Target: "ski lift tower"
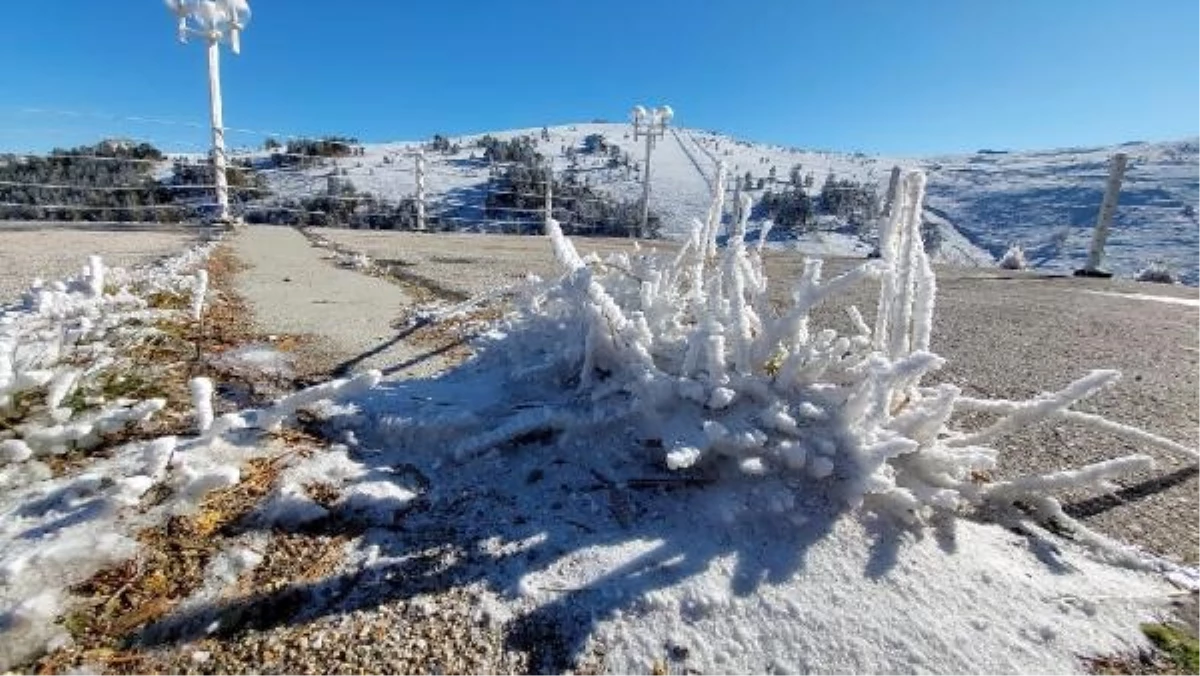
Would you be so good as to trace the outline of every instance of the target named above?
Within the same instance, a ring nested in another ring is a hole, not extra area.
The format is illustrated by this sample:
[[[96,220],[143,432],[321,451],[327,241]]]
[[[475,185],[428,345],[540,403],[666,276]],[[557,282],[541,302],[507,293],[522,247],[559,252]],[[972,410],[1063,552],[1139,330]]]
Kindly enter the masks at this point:
[[[631,120],[633,125],[635,142],[641,135],[646,138],[645,155],[645,163],[643,175],[643,191],[641,217],[641,232],[644,237],[647,231],[649,210],[648,210],[650,191],[650,165],[651,153],[656,139],[664,136],[666,129],[675,114],[670,106],[664,105],[649,111],[644,106],[638,105],[631,110]]]
[[[227,224],[233,223],[229,210],[228,185],[226,170],[226,158],[220,80],[219,45],[223,42],[228,42],[233,53],[240,54],[240,35],[249,21],[251,15],[248,0],[165,0],[167,7],[177,18],[178,39],[185,44],[192,35],[207,41],[212,144],[211,155],[218,212],[216,221]]]

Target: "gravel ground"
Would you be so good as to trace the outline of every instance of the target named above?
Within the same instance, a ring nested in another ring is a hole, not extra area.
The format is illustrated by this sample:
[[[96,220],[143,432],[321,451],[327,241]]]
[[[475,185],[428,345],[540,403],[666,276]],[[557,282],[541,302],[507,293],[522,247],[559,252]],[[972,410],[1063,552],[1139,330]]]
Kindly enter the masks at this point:
[[[200,233],[193,229],[165,226],[150,229],[131,225],[91,226],[84,228],[67,225],[2,222],[0,226],[0,305],[15,302],[35,278],[59,279],[75,273],[87,264],[87,255],[99,254],[108,266],[132,266],[151,262],[162,257],[180,252],[196,241]]]
[[[495,290],[499,287],[518,283],[530,272],[546,278],[558,272],[549,243],[544,238],[477,234],[425,234],[319,228],[313,228],[314,234],[337,244],[365,254],[373,259],[398,263],[415,278],[420,278],[441,288],[467,296],[475,296]],[[594,251],[603,255],[611,252],[631,250],[633,240],[626,239],[589,238],[576,240],[581,255]],[[641,241],[640,246],[674,251],[677,247],[676,243],[660,241],[651,242]]]

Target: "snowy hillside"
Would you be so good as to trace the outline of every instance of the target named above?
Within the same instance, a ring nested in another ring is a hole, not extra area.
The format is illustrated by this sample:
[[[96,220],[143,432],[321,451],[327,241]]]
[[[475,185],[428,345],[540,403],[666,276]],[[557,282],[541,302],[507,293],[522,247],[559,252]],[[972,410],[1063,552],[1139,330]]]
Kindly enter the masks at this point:
[[[1196,141],[1040,152],[1007,153],[987,151],[969,155],[923,159],[907,159],[795,149],[743,141],[712,132],[677,127],[657,141],[653,155],[651,210],[662,218],[665,236],[678,239],[690,231],[692,218],[708,209],[718,161],[724,162],[731,177],[751,176],[749,195],[756,205],[767,192],[784,190],[797,164],[808,194],[815,198],[829,175],[872,185],[883,199],[893,165],[924,168],[929,174],[929,200],[923,219],[935,232],[934,261],[969,266],[992,266],[1012,243],[1024,246],[1034,267],[1066,271],[1082,266],[1107,176],[1107,158],[1118,149],[1130,155],[1130,164],[1107,251],[1106,266],[1121,276],[1132,276],[1153,262],[1163,262],[1189,284],[1197,284],[1197,251],[1200,246],[1196,208],[1200,193]],[[389,201],[411,196],[416,192],[412,155],[423,143],[367,144],[362,156],[337,159],[333,165],[301,170],[265,172],[274,191],[283,196],[321,195],[327,190],[330,176]],[[483,134],[450,138],[458,152],[427,152],[426,190],[431,207],[460,230],[504,230],[511,222],[485,218],[484,206],[491,169],[476,144]],[[628,124],[590,123],[513,130],[490,133],[499,140],[533,137],[539,152],[551,158],[558,178],[573,166],[567,149],[581,150],[587,136],[597,134],[641,165],[645,141],[633,139]],[[815,232],[796,239],[776,233],[772,246],[859,258],[874,247],[873,233],[864,238],[846,223],[826,217]],[[628,201],[640,200],[642,186],[638,169],[610,165],[608,155],[577,153],[573,163],[578,181]],[[535,218],[532,214],[512,213],[512,220]],[[751,221],[751,231],[765,224],[756,218]]]
[[[1123,146],[1021,153],[983,152],[972,155],[929,159],[925,164],[930,176],[927,210],[952,222],[959,231],[998,258],[1012,244],[1022,244],[1034,267],[1067,270],[1079,268],[1084,263],[1108,173],[1109,159],[1117,151],[1127,153],[1129,162],[1106,251],[1105,268],[1123,276],[1132,276],[1150,264],[1161,260],[1188,284],[1197,285],[1197,254],[1200,249],[1200,225],[1196,210],[1200,195],[1198,172],[1198,142],[1194,140],[1165,143],[1130,143]]]
[[[815,197],[828,175],[874,184],[882,196],[895,159],[808,151],[745,142],[709,132],[681,128],[671,130],[655,144],[651,169],[652,189],[651,210],[662,219],[664,236],[680,239],[690,231],[693,218],[707,210],[716,178],[716,162],[725,162],[729,177],[750,175],[765,186],[747,191],[756,205],[766,192],[787,189],[790,170],[799,164],[801,174],[812,181],[806,192]],[[644,141],[633,139],[628,124],[592,123],[545,128],[529,128],[450,138],[459,150],[452,153],[426,152],[426,198],[460,230],[503,230],[512,224],[507,221],[485,223],[484,205],[491,169],[476,144],[485,134],[504,141],[527,135],[535,140],[539,152],[551,158],[556,176],[561,178],[573,166],[566,149],[580,150],[589,135],[600,135],[639,165],[644,154]],[[423,143],[366,144],[363,155],[335,160],[332,165],[299,170],[265,170],[272,192],[283,197],[319,196],[327,190],[330,177],[349,183],[356,189],[390,201],[412,196],[417,191],[412,155]],[[639,201],[643,188],[638,168],[610,167],[607,155],[578,153],[573,167],[579,181],[624,200]],[[776,232],[772,246],[836,256],[864,257],[875,245],[847,232],[852,229],[834,219],[824,219],[818,231],[796,240]],[[933,252],[936,261],[967,265],[988,265],[994,260],[987,252],[972,245],[948,224],[941,224],[944,246]],[[267,160],[266,153],[251,153],[256,164]],[[753,219],[752,230],[765,224],[760,219]],[[530,218],[530,214],[512,214],[513,219]],[[769,179],[773,167],[776,180]]]

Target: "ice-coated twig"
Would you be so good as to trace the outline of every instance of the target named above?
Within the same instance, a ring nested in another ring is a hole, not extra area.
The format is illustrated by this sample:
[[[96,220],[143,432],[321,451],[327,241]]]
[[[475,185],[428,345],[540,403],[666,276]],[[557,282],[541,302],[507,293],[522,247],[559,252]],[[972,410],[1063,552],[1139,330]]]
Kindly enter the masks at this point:
[[[1056,492],[1064,490],[1099,486],[1110,479],[1152,469],[1154,465],[1153,459],[1145,455],[1133,455],[1096,463],[1081,468],[1019,478],[992,484],[984,493],[985,498],[992,501],[1009,502],[1033,495]]]
[[[209,279],[207,270],[203,269],[198,269],[195,274],[195,282],[192,296],[191,307],[191,316],[194,321],[199,321],[202,317],[207,295]]]
[[[724,191],[716,191],[706,219],[695,223],[690,239],[672,256],[614,254],[600,265],[598,256],[581,257],[555,221],[548,220],[545,228],[563,275],[557,283],[542,285],[505,328],[497,349],[518,382],[548,376],[576,386],[561,407],[540,407],[513,415],[502,425],[465,436],[452,453],[464,459],[536,431],[559,430],[568,435],[597,411],[620,411],[638,427],[641,437],[660,439],[659,461],[672,471],[725,462],[744,475],[786,474],[839,489],[835,493],[854,505],[864,502],[918,525],[934,513],[1022,502],[1058,519],[1052,492],[1099,485],[1113,477],[1146,469],[1148,458],[1133,456],[1086,467],[991,484],[979,484],[975,473],[996,467],[998,452],[990,445],[1005,435],[1048,418],[1074,422],[1151,447],[1196,454],[1182,444],[1069,407],[1116,382],[1116,371],[1096,371],[1055,392],[1024,402],[985,402],[965,397],[956,385],[921,386],[921,381],[945,362],[930,350],[937,289],[936,278],[920,234],[926,178],[919,171],[902,175],[895,207],[880,231],[881,261],[868,262],[823,282],[821,260],[807,260],[788,307],[776,309],[770,302],[762,258],[763,233],[756,248],[745,245],[746,213],[733,223],[723,252],[717,245]],[[814,324],[812,309],[872,278],[879,280],[879,301],[873,327],[854,306],[846,309],[854,333],[847,335]],[[981,409],[1003,417],[983,430],[964,434],[951,425],[954,412]],[[1102,549],[1102,537],[1087,540]]]
[[[948,441],[947,445],[953,447],[985,444],[1034,423],[1051,418],[1063,412],[1076,402],[1086,398],[1115,383],[1120,377],[1120,373],[1112,370],[1095,370],[1088,375],[1075,381],[1058,393],[1041,396],[1033,400],[1014,405],[1005,417],[983,430]]]
[[[1116,422],[1098,415],[1071,410],[1058,410],[1051,415],[1053,419],[1076,423],[1096,430],[1110,433],[1136,443],[1142,443],[1153,447],[1187,456],[1194,459],[1200,458],[1196,448],[1190,447],[1132,426]],[[954,401],[955,410],[974,411],[1004,415],[1010,415],[1022,407],[1021,403],[1005,400],[983,400],[967,397],[959,397]]]
[[[350,378],[338,379],[310,387],[278,399],[273,405],[259,412],[255,422],[260,429],[269,430],[276,429],[283,420],[301,408],[322,400],[354,397],[377,386],[382,378],[381,371],[371,370]]]

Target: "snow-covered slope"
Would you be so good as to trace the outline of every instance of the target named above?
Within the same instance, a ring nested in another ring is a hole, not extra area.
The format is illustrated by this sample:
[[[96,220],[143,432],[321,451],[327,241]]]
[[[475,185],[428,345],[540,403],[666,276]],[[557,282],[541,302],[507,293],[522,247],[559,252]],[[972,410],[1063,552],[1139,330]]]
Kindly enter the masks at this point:
[[[928,210],[952,222],[959,231],[998,258],[1013,243],[1022,244],[1033,267],[1070,270],[1081,267],[1086,257],[1108,173],[1110,156],[1117,151],[1127,153],[1129,162],[1107,247],[1104,267],[1128,278],[1155,261],[1162,261],[1188,284],[1196,285],[1200,229],[1196,210],[1200,195],[1197,140],[1163,143],[1129,143],[1122,146],[1021,153],[982,152],[972,155],[929,159],[924,165],[929,173]]]
[[[873,184],[882,198],[893,166],[925,169],[929,176],[929,198],[924,218],[940,235],[933,260],[957,265],[991,266],[1013,242],[1023,245],[1034,267],[1071,271],[1083,264],[1106,179],[1108,157],[1119,150],[1130,155],[1130,163],[1108,246],[1105,266],[1129,278],[1152,262],[1162,261],[1187,283],[1197,284],[1197,255],[1200,239],[1196,208],[1200,195],[1197,141],[1031,152],[984,151],[969,155],[911,159],[797,149],[745,141],[708,131],[676,127],[656,142],[651,169],[651,209],[662,218],[666,237],[681,237],[691,230],[691,219],[707,210],[719,160],[732,176],[753,176],[751,199],[758,202],[767,190],[784,188],[793,167],[800,166],[800,176],[813,178],[808,192],[815,197],[828,176]],[[323,195],[332,172],[358,189],[392,201],[416,193],[412,154],[422,143],[367,144],[363,155],[336,160],[336,167],[266,172],[274,191],[285,196]],[[433,209],[461,229],[504,229],[504,223],[484,223],[483,204],[491,171],[476,143],[483,134],[450,138],[460,149],[452,154],[427,152],[426,190]],[[503,140],[526,135],[536,140],[538,151],[551,158],[557,176],[569,170],[568,148],[581,149],[585,138],[596,133],[641,164],[645,141],[633,138],[628,124],[592,123],[547,127],[520,129],[490,133]],[[623,199],[639,201],[642,187],[639,173],[622,167],[606,167],[608,156],[579,154],[575,162],[579,180]],[[858,257],[874,246],[827,218],[820,231],[782,245]],[[511,219],[534,218],[529,214],[513,213]],[[758,178],[764,179],[764,189],[757,189]],[[769,179],[774,167],[776,183]]]

